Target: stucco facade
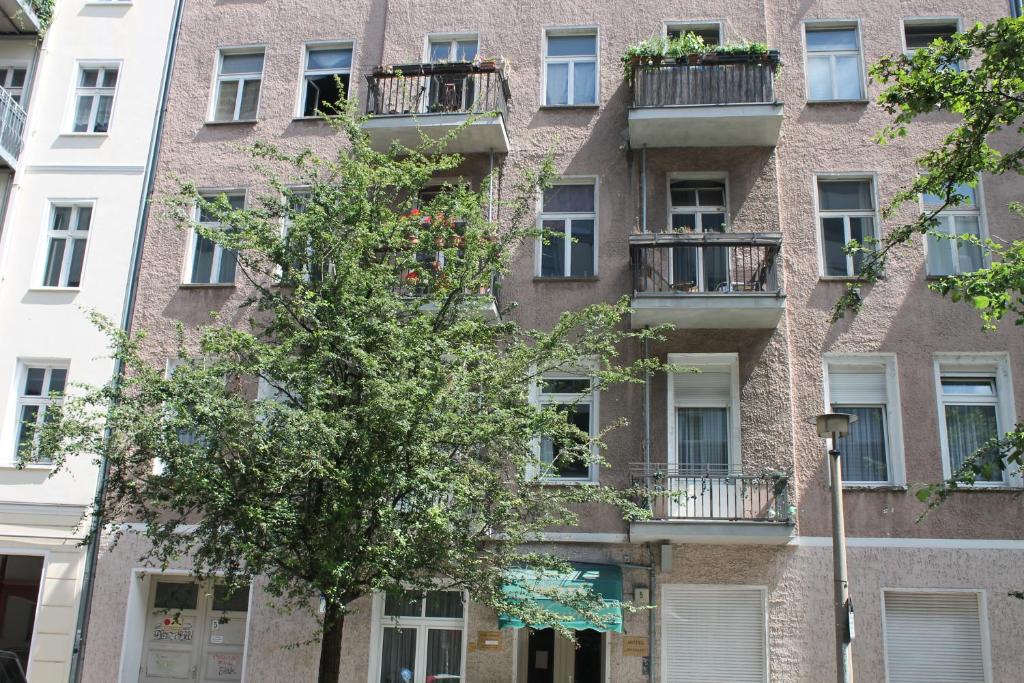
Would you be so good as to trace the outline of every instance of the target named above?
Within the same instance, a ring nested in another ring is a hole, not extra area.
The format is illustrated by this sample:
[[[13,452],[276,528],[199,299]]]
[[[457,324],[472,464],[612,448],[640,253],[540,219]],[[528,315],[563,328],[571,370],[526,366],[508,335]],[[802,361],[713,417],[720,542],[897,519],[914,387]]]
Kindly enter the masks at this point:
[[[738,535],[745,523],[672,520],[664,532],[647,532],[605,507],[585,509],[578,528],[555,530],[550,549],[571,560],[620,566],[626,599],[647,588],[655,609],[625,616],[625,633],[605,636],[602,682],[688,681],[668,666],[687,646],[665,641],[664,590],[693,586],[740,586],[764,589],[764,668],[770,681],[827,681],[833,669],[829,484],[824,446],[806,419],[826,409],[826,361],[889,363],[896,405],[889,405],[889,435],[899,426],[899,443],[890,443],[888,480],[845,490],[852,596],[857,609],[853,664],[859,681],[883,681],[894,654],[885,649],[883,590],[977,593],[983,681],[1017,681],[1024,659],[1015,644],[1024,623],[1024,607],[1006,593],[1024,584],[1023,500],[1010,486],[960,493],[924,518],[910,485],[940,480],[944,472],[936,368],[964,366],[960,353],[996,363],[1002,407],[1024,406],[1024,347],[1013,325],[985,334],[974,312],[928,291],[922,240],[896,253],[883,281],[863,289],[864,310],[831,326],[827,315],[848,279],[823,277],[817,179],[854,178],[870,182],[873,219],[884,230],[915,213],[913,206],[882,222],[877,209],[916,173],[912,160],[939,140],[952,119],[942,112],[915,124],[906,138],[883,147],[872,140],[889,119],[872,101],[879,86],[861,81],[862,97],[840,102],[808,102],[806,27],[854,27],[861,68],[904,47],[904,18],[941,17],[966,25],[1006,15],[1004,0],[850,3],[693,2],[671,7],[645,0],[628,5],[603,1],[528,3],[358,0],[339,7],[320,1],[237,3],[190,0],[185,5],[167,101],[155,195],[171,194],[178,176],[209,190],[262,190],[238,144],[258,140],[330,154],[343,144],[325,123],[298,118],[305,44],[324,40],[352,46],[353,96],[366,101],[366,77],[376,66],[424,62],[428,34],[476,34],[481,54],[504,57],[512,98],[506,122],[510,151],[493,159],[503,170],[502,187],[553,148],[559,174],[596,180],[596,276],[576,278],[540,278],[534,250],[524,248],[501,293],[525,326],[549,327],[563,310],[634,294],[629,236],[670,226],[669,180],[700,177],[724,180],[728,232],[782,234],[778,273],[785,308],[773,327],[679,328],[649,350],[664,361],[672,354],[725,354],[734,370],[737,443],[728,465],[743,474],[786,472],[790,525],[771,519],[772,538]],[[782,54],[774,92],[782,107],[782,131],[774,145],[638,148],[629,146],[630,88],[623,80],[619,56],[628,45],[684,21],[719,24],[723,42],[763,41]],[[190,236],[156,214],[147,226],[134,325],[151,333],[145,349],[156,366],[174,353],[176,321],[194,329],[214,311],[239,322],[246,288],[239,284],[185,285]],[[84,673],[87,681],[137,681],[146,642],[142,623],[152,572],[136,565],[138,542],[130,541],[101,558]],[[602,425],[624,417],[629,424],[610,434],[602,483],[627,486],[633,463],[677,464],[669,377],[655,376],[647,389],[637,385],[606,392],[599,405]],[[311,616],[281,616],[256,585],[250,599],[243,660],[245,681],[310,680],[316,671],[319,648],[302,643],[314,630]],[[597,105],[543,106],[545,31],[563,26],[597,33]],[[463,625],[464,681],[525,683],[524,631],[503,630],[496,649],[477,650],[479,633],[497,630],[497,615],[471,604]],[[255,122],[209,123],[220,50],[247,46],[263,50],[262,86]],[[380,608],[369,595],[346,623],[343,682],[379,682]],[[1010,178],[981,178],[981,212],[989,235],[1019,239],[1024,227],[1004,210],[1020,191]],[[483,176],[492,159],[484,152],[468,155],[461,172],[472,182]],[[623,653],[625,636],[649,636],[649,656]],[[626,360],[644,352],[627,347]]]

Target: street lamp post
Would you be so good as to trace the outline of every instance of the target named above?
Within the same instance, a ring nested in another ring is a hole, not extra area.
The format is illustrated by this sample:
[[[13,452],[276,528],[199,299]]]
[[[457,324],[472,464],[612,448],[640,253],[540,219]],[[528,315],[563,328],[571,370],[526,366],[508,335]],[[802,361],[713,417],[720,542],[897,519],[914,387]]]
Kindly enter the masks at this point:
[[[837,440],[847,435],[851,424],[857,420],[857,416],[841,413],[830,413],[817,416],[810,421],[816,425],[819,438],[832,438],[829,454],[831,480],[834,590],[834,611],[836,650],[836,683],[852,683],[851,643],[853,638],[853,612],[849,596],[843,502],[841,456],[837,446]]]

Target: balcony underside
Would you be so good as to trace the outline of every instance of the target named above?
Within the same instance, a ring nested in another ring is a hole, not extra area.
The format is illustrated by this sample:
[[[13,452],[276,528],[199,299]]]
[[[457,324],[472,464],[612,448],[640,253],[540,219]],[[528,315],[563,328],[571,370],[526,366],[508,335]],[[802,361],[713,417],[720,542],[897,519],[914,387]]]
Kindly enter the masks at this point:
[[[631,304],[631,327],[635,329],[669,323],[680,329],[773,329],[778,326],[785,308],[785,295],[778,293],[763,293],[755,292],[733,293],[709,292],[708,293],[648,294],[634,295]]]
[[[727,104],[650,107],[636,107],[629,110],[628,122],[630,146],[634,148],[698,147],[775,146],[778,140],[783,118],[783,103],[757,103],[753,104]]]
[[[758,545],[785,545],[795,537],[795,526],[787,522],[708,520],[652,520],[631,523],[629,533],[631,543],[665,542],[680,544]]]
[[[499,115],[473,114],[473,122],[466,124],[471,115],[467,113],[375,115],[363,122],[363,128],[369,134],[373,150],[386,151],[395,142],[414,149],[422,144],[422,134],[435,141],[440,140],[460,127],[464,126],[446,146],[444,151],[461,154],[484,153],[508,153],[509,141],[503,117]]]
[[[38,34],[40,27],[39,20],[26,0],[0,0],[0,35],[31,35]]]
[[[497,303],[492,295],[481,295],[479,296],[471,297],[465,305],[468,307],[473,307],[480,316],[485,320],[489,322],[496,322],[500,319],[500,315]],[[422,305],[419,310],[425,313],[433,314],[439,310],[439,306],[437,302],[432,301]]]

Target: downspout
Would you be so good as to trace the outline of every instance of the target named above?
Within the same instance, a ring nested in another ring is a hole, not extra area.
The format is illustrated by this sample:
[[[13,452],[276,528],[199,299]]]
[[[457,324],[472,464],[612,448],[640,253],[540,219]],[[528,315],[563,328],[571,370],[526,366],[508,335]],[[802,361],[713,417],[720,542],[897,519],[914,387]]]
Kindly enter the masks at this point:
[[[131,265],[122,312],[122,330],[130,332],[134,314],[136,296],[149,210],[148,200],[154,186],[156,165],[160,150],[161,134],[165,117],[170,82],[183,8],[184,0],[176,0],[173,13],[160,88],[159,105],[153,125],[132,250]],[[104,459],[96,486],[94,512],[91,522],[82,593],[77,619],[75,645],[73,649],[69,679],[70,683],[81,682],[82,668],[88,633],[88,622],[95,585],[95,577],[100,546],[101,513],[110,463]],[[117,382],[125,370],[119,360],[115,365],[113,381]]]
[[[650,413],[651,405],[651,373],[649,369],[645,369],[644,376],[644,438],[643,449],[645,481],[649,481],[651,461],[651,417]],[[656,615],[654,609],[649,609],[648,662],[648,679],[649,683],[654,683],[655,659]],[[649,559],[649,592],[651,604],[655,604],[657,572],[652,545],[647,543]],[[646,337],[643,341],[643,357],[646,362],[650,356],[650,340]]]
[[[488,175],[489,179],[487,217],[489,223],[493,222],[494,182],[494,150],[492,148],[489,154],[489,170]]]
[[[641,224],[643,233],[648,233],[647,216],[647,163],[646,165],[647,149],[645,145],[641,150],[641,168],[640,172],[641,190]]]

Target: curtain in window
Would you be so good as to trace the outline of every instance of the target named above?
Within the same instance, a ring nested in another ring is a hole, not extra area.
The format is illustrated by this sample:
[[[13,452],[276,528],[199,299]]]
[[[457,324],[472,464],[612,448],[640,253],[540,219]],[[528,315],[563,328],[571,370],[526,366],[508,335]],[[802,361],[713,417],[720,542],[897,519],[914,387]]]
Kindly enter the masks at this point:
[[[412,683],[415,679],[414,669],[415,665],[416,641],[417,632],[415,628],[407,628],[401,629],[389,627],[383,630],[383,641],[381,659],[381,683]]]
[[[833,407],[834,412],[851,414],[857,417],[857,421],[851,425],[849,434],[840,440],[838,447],[842,455],[842,476],[845,481],[860,482],[888,482],[887,461],[887,442],[885,430],[883,407],[879,406],[867,407],[854,407],[837,405]]]
[[[677,460],[680,468],[690,470],[724,475],[728,473],[728,409],[715,407],[707,408],[679,407],[677,411],[677,439],[678,443]]]
[[[568,74],[569,66],[566,62],[547,65],[547,89],[545,101],[547,105],[561,105],[568,104]]]
[[[462,634],[460,630],[446,629],[428,629],[427,646],[426,683],[459,683],[461,679],[461,644]]]
[[[945,413],[948,445],[952,469],[957,471],[966,460],[991,438],[998,436],[996,413],[996,407],[992,405],[945,405]],[[988,478],[979,473],[979,479],[986,481],[1002,481],[1002,472],[996,467]]]
[[[578,62],[574,64],[574,104],[591,104],[595,103],[596,86],[596,63],[590,62]]]

